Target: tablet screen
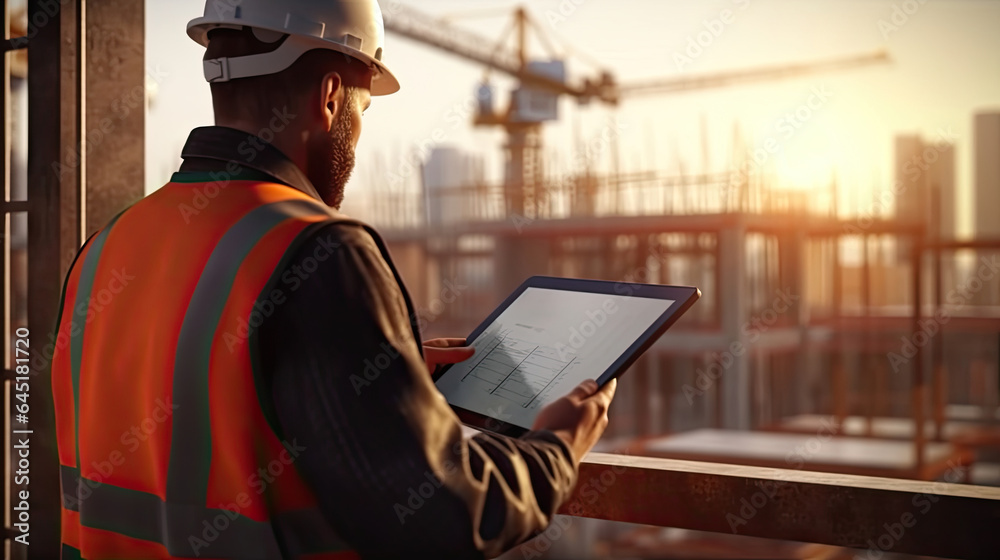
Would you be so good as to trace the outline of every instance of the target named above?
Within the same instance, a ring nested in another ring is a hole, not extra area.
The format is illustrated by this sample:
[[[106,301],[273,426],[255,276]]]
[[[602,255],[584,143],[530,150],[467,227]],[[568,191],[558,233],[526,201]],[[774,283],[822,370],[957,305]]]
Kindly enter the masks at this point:
[[[674,300],[529,287],[470,344],[477,350],[472,358],[450,368],[435,382],[450,404],[528,429],[540,409],[550,402],[564,396],[585,379],[597,379],[637,341],[673,304]]]

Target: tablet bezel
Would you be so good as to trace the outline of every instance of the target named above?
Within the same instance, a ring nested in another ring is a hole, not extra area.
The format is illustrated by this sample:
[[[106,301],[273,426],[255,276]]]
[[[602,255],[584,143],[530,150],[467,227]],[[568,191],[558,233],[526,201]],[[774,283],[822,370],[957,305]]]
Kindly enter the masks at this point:
[[[534,276],[526,280],[499,305],[465,340],[469,345],[479,336],[528,288],[534,288],[670,300],[675,302],[645,331],[597,379],[600,386],[621,375],[701,297],[699,288],[687,286],[676,286],[541,276]],[[474,427],[510,436],[517,437],[530,431],[524,427],[502,421],[484,414],[459,407],[448,402],[462,422]],[[439,369],[431,378],[435,384],[452,367],[448,365]]]

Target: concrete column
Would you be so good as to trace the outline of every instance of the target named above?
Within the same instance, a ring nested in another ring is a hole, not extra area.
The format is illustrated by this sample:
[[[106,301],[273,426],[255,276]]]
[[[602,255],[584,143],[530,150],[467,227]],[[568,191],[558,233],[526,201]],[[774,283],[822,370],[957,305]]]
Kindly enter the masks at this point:
[[[744,287],[746,283],[745,256],[746,250],[746,231],[741,225],[733,228],[723,230],[719,233],[720,255],[720,263],[724,263],[725,268],[720,276],[719,297],[721,324],[725,339],[730,342],[742,342],[745,351],[738,356],[734,354],[734,363],[724,373],[719,381],[717,388],[721,393],[719,401],[721,406],[721,426],[726,429],[747,429],[751,428],[750,407],[751,390],[749,362],[750,347],[742,332],[744,325],[749,321],[747,295]]]
[[[86,3],[86,66],[85,73],[86,119],[84,128],[86,135],[86,235],[91,235],[122,210],[144,196],[144,145],[146,94],[145,90],[144,19],[144,0],[102,0]]]
[[[553,241],[549,238],[537,237],[530,237],[523,234],[513,234],[508,236],[498,237],[496,241],[496,296],[500,302],[530,276],[550,274],[551,245]]]

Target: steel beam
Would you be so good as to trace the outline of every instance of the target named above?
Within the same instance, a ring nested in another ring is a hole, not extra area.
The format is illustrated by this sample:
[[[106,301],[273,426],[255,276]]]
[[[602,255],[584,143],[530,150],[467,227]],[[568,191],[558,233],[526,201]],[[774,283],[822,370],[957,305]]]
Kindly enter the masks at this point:
[[[17,38],[4,39],[3,44],[3,53],[23,49],[28,47],[29,41],[26,37],[15,37]]]
[[[59,557],[60,497],[49,362],[53,348],[49,337],[55,326],[62,281],[73,255],[66,250],[76,241],[68,238],[76,217],[61,204],[65,192],[77,192],[80,188],[80,174],[71,171],[61,173],[53,165],[64,160],[78,146],[80,105],[76,84],[78,56],[81,51],[80,21],[77,16],[81,0],[54,2],[28,0],[28,12],[30,45],[28,92],[30,101],[28,112],[28,266],[29,288],[28,320],[31,333],[32,364],[31,403],[32,455],[30,496],[32,507],[29,558],[47,559]]]
[[[4,325],[0,330],[4,338],[4,348],[0,353],[0,367],[5,371],[0,388],[4,403],[0,410],[4,417],[0,421],[4,434],[4,448],[0,455],[5,465],[10,464],[11,443],[9,439],[10,403],[8,394],[10,383],[13,379],[9,374],[10,362],[9,328],[10,322],[8,310],[10,306],[9,257],[10,240],[8,231],[9,215],[7,206],[10,194],[11,114],[11,103],[10,99],[11,87],[7,51],[12,50],[13,42],[7,38],[10,33],[10,15],[6,0],[4,0],[2,13],[4,48],[3,53],[0,57],[0,113],[0,129],[3,135],[0,156],[0,177],[2,192],[0,202],[5,206],[0,212],[0,274],[2,278],[0,297],[0,319]],[[10,529],[10,504],[8,499],[9,477],[5,472],[4,479],[0,485],[0,504],[3,508],[3,512],[0,516],[0,528],[5,532],[1,544],[5,553],[13,536]]]

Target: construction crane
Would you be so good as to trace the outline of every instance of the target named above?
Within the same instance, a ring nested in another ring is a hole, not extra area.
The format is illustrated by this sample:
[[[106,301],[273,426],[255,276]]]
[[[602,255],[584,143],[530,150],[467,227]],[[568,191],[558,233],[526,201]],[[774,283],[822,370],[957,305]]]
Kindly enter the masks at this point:
[[[514,77],[518,82],[505,109],[496,111],[493,90],[487,78],[478,91],[478,110],[473,122],[477,126],[504,127],[508,137],[505,176],[507,214],[536,218],[538,196],[543,184],[541,136],[543,123],[558,119],[558,98],[565,95],[575,98],[581,105],[595,101],[617,107],[623,98],[674,93],[723,87],[741,83],[797,77],[807,74],[889,62],[889,54],[883,51],[824,61],[769,67],[723,73],[664,79],[632,84],[619,84],[610,71],[599,69],[596,74],[575,80],[567,75],[563,56],[557,53],[551,40],[523,6],[516,8],[512,20],[498,41],[492,41],[456,26],[447,18],[437,18],[405,6],[398,6],[384,15],[386,30]],[[528,53],[529,34],[531,30],[552,56],[547,60],[531,60]]]

